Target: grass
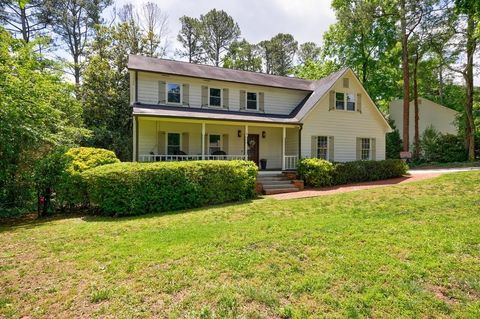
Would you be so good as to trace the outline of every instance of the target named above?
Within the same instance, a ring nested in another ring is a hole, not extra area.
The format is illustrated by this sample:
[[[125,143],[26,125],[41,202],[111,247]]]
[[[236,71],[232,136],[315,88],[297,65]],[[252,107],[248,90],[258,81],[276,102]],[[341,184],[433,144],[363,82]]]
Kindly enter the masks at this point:
[[[0,317],[61,318],[236,318],[374,317],[379,318],[476,318],[480,317],[480,171],[445,175],[434,180],[301,200],[279,201],[264,199],[246,203],[180,212],[119,219],[91,217],[51,220],[19,226],[0,228]]]
[[[418,163],[409,163],[409,167],[413,169],[425,169],[446,168],[454,168],[475,167],[480,167],[480,161],[468,161],[464,162],[456,162],[442,163],[438,162]]]

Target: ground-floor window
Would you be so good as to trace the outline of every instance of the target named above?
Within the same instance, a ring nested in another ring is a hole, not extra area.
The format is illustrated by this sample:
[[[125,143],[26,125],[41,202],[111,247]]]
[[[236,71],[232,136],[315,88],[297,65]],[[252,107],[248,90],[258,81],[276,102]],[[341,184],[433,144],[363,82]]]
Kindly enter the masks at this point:
[[[361,159],[364,160],[370,160],[371,158],[371,139],[367,138],[362,138],[361,141]]]
[[[220,151],[221,151],[221,135],[217,134],[210,134],[209,137],[209,153],[212,154],[215,152]]]
[[[175,155],[179,153],[180,151],[181,137],[180,133],[168,133],[167,136],[167,154],[170,155]]]
[[[317,139],[317,158],[328,160],[328,137],[326,136],[318,136]]]

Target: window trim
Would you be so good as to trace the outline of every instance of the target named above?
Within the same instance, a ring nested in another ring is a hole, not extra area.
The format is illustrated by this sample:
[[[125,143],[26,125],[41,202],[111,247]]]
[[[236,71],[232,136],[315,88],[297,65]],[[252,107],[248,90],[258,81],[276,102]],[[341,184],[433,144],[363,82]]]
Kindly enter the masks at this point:
[[[357,99],[356,92],[349,90],[335,90],[335,111],[341,111],[352,112],[356,112],[357,110]],[[344,102],[344,108],[342,109],[338,109],[337,106],[337,98],[336,94],[338,93],[340,93],[344,94],[344,99],[343,104]],[[348,99],[347,97],[349,94],[353,96],[355,102],[353,110],[348,110]]]
[[[222,108],[223,106],[223,89],[218,87],[210,87],[209,85],[208,90],[208,107],[217,108]],[[220,90],[220,104],[219,106],[213,105],[210,104],[211,93],[210,90],[212,89],[216,89]]]
[[[223,151],[223,134],[217,133],[208,133],[208,155],[212,155],[211,152],[210,147],[211,149],[210,142],[210,136],[214,135],[218,135],[220,138],[219,142],[220,146],[220,150]]]
[[[173,154],[168,154],[168,149],[169,145],[168,140],[168,135],[171,134],[178,134],[179,136],[179,149],[181,152],[182,142],[182,134],[181,132],[169,131],[171,132],[166,132],[165,137],[165,154],[168,155],[175,155]]]
[[[166,82],[166,104],[179,105],[183,105],[183,85],[182,83],[170,82]],[[180,88],[180,102],[171,102],[167,99],[169,99],[169,93],[168,86],[171,84],[178,85]]]
[[[372,151],[372,138],[361,137],[360,140],[360,160],[364,161],[368,160],[372,160],[373,156]],[[363,157],[363,153],[365,149],[363,147],[364,143],[363,145],[364,140],[368,140],[368,158],[364,159]]]
[[[330,146],[330,140],[329,136],[323,136],[325,135],[319,136],[321,135],[317,136],[316,154],[316,158],[321,159],[323,159],[324,158],[319,157],[319,149],[320,151],[319,142],[319,138],[326,138],[326,143],[327,141],[326,148],[326,158],[323,160],[327,160],[327,162],[330,158],[330,154],[329,150]]]
[[[260,92],[256,91],[245,91],[245,110],[252,111],[259,111],[259,98]],[[255,93],[256,95],[256,108],[254,109],[248,108],[248,93]]]

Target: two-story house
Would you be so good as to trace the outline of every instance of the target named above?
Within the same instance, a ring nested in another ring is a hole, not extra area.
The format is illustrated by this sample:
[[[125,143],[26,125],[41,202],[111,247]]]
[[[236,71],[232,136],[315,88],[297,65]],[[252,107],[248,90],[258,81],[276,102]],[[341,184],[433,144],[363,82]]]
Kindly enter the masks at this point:
[[[299,157],[317,157],[339,162],[357,160],[380,160],[385,158],[385,135],[391,128],[368,95],[351,69],[345,68],[320,80],[314,81],[223,68],[162,59],[131,55],[128,64],[130,75],[130,92],[134,123],[133,136],[134,161],[206,160],[223,159],[244,159],[259,162],[264,158],[267,162],[267,169],[295,169]]]

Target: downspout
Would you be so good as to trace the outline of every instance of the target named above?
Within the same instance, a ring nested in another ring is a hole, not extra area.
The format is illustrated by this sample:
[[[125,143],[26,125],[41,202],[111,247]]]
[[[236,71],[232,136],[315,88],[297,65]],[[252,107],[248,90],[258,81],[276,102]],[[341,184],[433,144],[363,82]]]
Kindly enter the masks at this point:
[[[139,130],[138,117],[136,116],[134,116],[135,124],[135,161],[138,162],[138,158],[139,156],[138,152],[139,148],[139,143],[138,145],[139,140],[138,135],[139,137]]]
[[[303,127],[303,126],[304,125],[300,124],[298,136],[298,158],[300,161],[301,157],[301,135]]]
[[[135,71],[135,96],[134,103],[137,103],[138,101],[138,71]]]

